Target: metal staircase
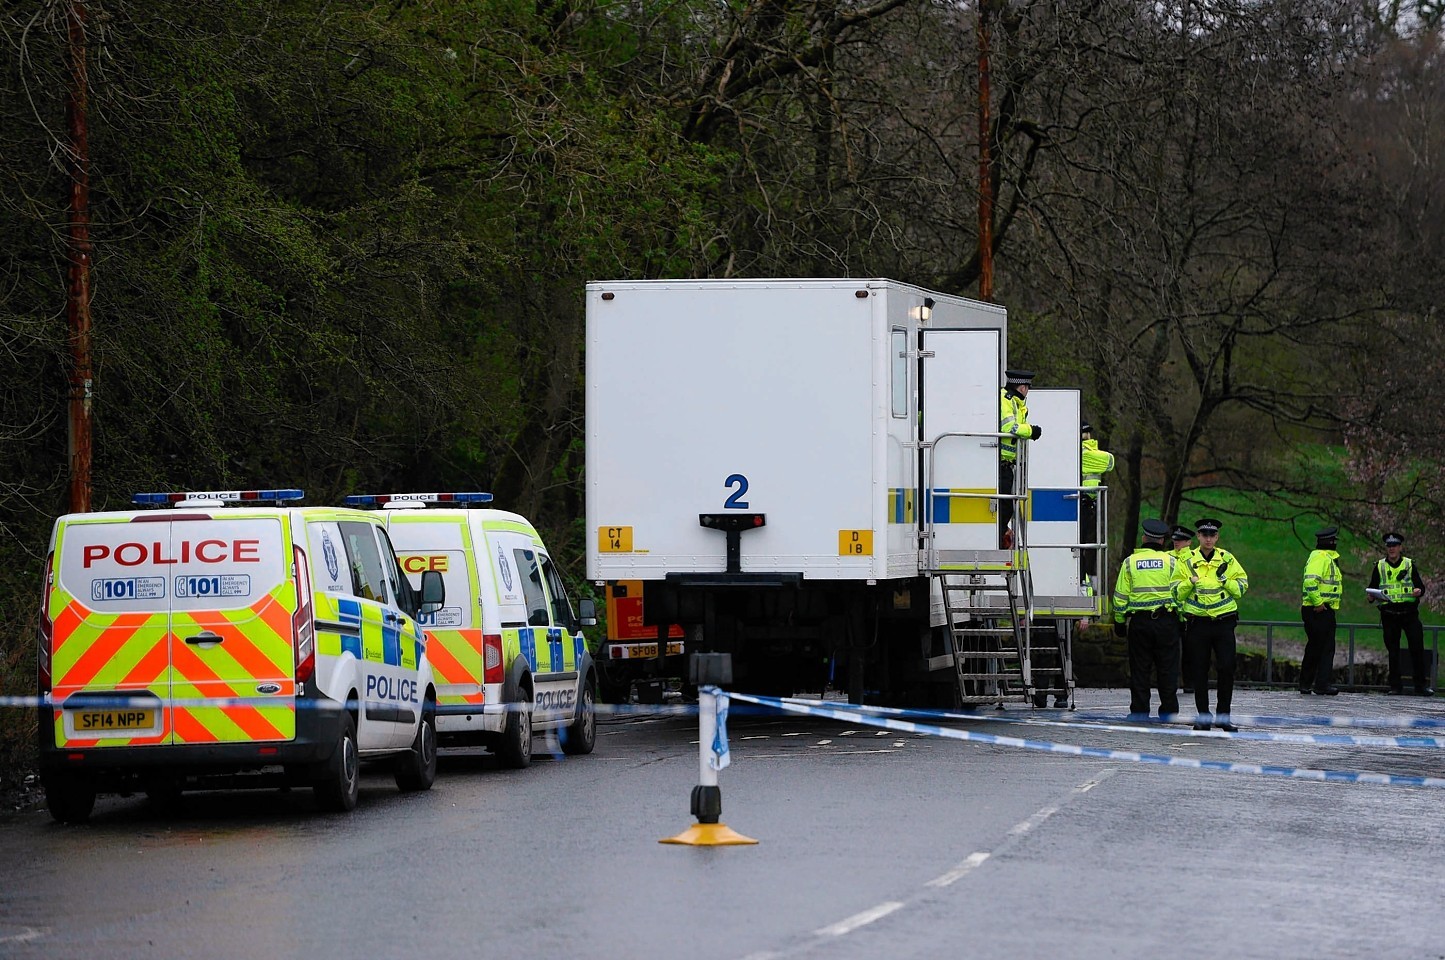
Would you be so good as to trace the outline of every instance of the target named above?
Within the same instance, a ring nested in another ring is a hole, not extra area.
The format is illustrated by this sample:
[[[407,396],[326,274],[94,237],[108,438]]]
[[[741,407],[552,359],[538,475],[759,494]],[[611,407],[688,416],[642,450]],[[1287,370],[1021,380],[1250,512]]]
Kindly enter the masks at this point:
[[[1014,540],[1008,549],[938,551],[927,534],[927,572],[939,583],[946,615],[947,657],[954,672],[959,705],[1003,704],[1022,701],[1040,707],[1047,705],[1050,696],[1072,705],[1073,685],[1068,629],[1034,625],[1032,579],[1029,571],[1025,499],[1016,491],[1028,489],[1025,458],[1021,456],[1016,472],[1016,490],[1000,492],[1018,499]]]

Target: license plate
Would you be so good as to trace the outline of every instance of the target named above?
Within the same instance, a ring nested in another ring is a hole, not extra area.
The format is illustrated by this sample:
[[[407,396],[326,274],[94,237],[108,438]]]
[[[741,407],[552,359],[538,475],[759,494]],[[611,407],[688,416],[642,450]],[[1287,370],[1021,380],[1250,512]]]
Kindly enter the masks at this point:
[[[635,659],[656,658],[658,649],[656,643],[643,644],[613,645],[611,654],[614,659]],[[684,647],[681,641],[668,642],[667,655],[677,655],[683,652]]]
[[[155,728],[156,711],[151,709],[123,708],[121,709],[89,709],[74,711],[74,727],[76,734],[130,732]]]

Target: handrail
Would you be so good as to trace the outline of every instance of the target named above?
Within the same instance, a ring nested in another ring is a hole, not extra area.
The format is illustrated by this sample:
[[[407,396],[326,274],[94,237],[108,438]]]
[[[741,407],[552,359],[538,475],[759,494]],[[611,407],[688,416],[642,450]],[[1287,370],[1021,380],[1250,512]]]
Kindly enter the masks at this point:
[[[1265,686],[1279,686],[1284,684],[1273,679],[1274,657],[1274,628],[1279,627],[1304,631],[1303,623],[1295,621],[1258,620],[1240,620],[1236,624],[1237,644],[1239,627],[1265,627],[1266,663]],[[1354,676],[1357,630],[1382,631],[1382,625],[1377,623],[1338,623],[1335,628],[1347,628],[1346,671],[1346,685],[1355,687]],[[1445,625],[1422,624],[1423,629],[1430,634],[1430,649],[1432,653],[1431,681],[1429,685],[1433,688],[1438,687],[1440,664],[1439,660],[1441,631],[1445,631]],[[1370,685],[1370,689],[1385,689],[1380,685]],[[1400,656],[1408,655],[1407,649],[1401,648]]]

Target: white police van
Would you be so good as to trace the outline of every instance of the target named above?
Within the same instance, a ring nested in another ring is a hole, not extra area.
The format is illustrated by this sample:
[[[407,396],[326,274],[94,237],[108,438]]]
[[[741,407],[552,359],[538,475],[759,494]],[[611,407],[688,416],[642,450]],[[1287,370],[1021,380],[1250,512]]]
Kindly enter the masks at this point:
[[[554,732],[564,753],[590,754],[596,741],[597,672],[580,627],[596,623],[594,601],[583,598],[575,614],[560,574],[534,525],[518,514],[482,506],[492,501],[491,493],[424,493],[347,496],[348,506],[381,508],[404,570],[411,574],[439,573],[445,582],[447,603],[423,618],[438,689],[438,733],[443,746],[483,745],[497,753],[506,767],[521,768],[531,763],[533,735]]]
[[[403,574],[383,525],[374,513],[340,508],[293,506],[302,490],[137,494],[132,500],[146,510],[69,514],[56,520],[46,565],[39,640],[40,764],[48,808],[60,822],[85,821],[99,792],[143,792],[168,799],[186,788],[311,785],[322,808],[344,811],[356,806],[361,760],[388,759],[401,790],[430,789],[436,773],[436,686],[418,618],[444,606],[445,584],[439,573],[420,573],[418,590]]]

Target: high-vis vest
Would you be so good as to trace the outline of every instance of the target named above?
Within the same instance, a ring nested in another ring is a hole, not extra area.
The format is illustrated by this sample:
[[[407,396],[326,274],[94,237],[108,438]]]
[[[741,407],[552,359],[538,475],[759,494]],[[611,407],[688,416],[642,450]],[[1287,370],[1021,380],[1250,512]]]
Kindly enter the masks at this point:
[[[1205,559],[1200,549],[1191,550],[1190,567],[1194,575],[1200,577],[1191,594],[1181,604],[1182,611],[1186,616],[1217,617],[1238,611],[1237,601],[1248,589],[1247,575],[1241,563],[1226,550],[1216,547],[1211,558]],[[1219,572],[1221,566],[1225,567],[1222,578]]]
[[[1161,608],[1175,609],[1190,582],[1185,575],[1185,568],[1169,553],[1152,547],[1140,546],[1125,559],[1116,580],[1112,603],[1114,620],[1121,623],[1130,614],[1153,611]]]
[[[1027,421],[1027,405],[1023,398],[1004,389],[1001,393],[1000,416],[1000,433],[1005,434],[1000,443],[1000,456],[1004,462],[1015,462],[1017,458],[1017,438],[1033,438],[1033,427]]]
[[[1403,556],[1398,566],[1392,567],[1385,558],[1380,559],[1377,563],[1380,587],[1385,592],[1385,603],[1395,604],[1417,603],[1419,599],[1414,596],[1413,560]]]
[[[1095,487],[1101,485],[1103,474],[1113,469],[1115,464],[1114,455],[1098,448],[1098,441],[1091,439],[1082,441],[1081,461],[1082,487]],[[1098,494],[1086,494],[1096,499]]]
[[[1310,553],[1304,569],[1302,606],[1313,607],[1323,605],[1338,610],[1343,587],[1341,571],[1337,563],[1338,551],[1317,549]]]

